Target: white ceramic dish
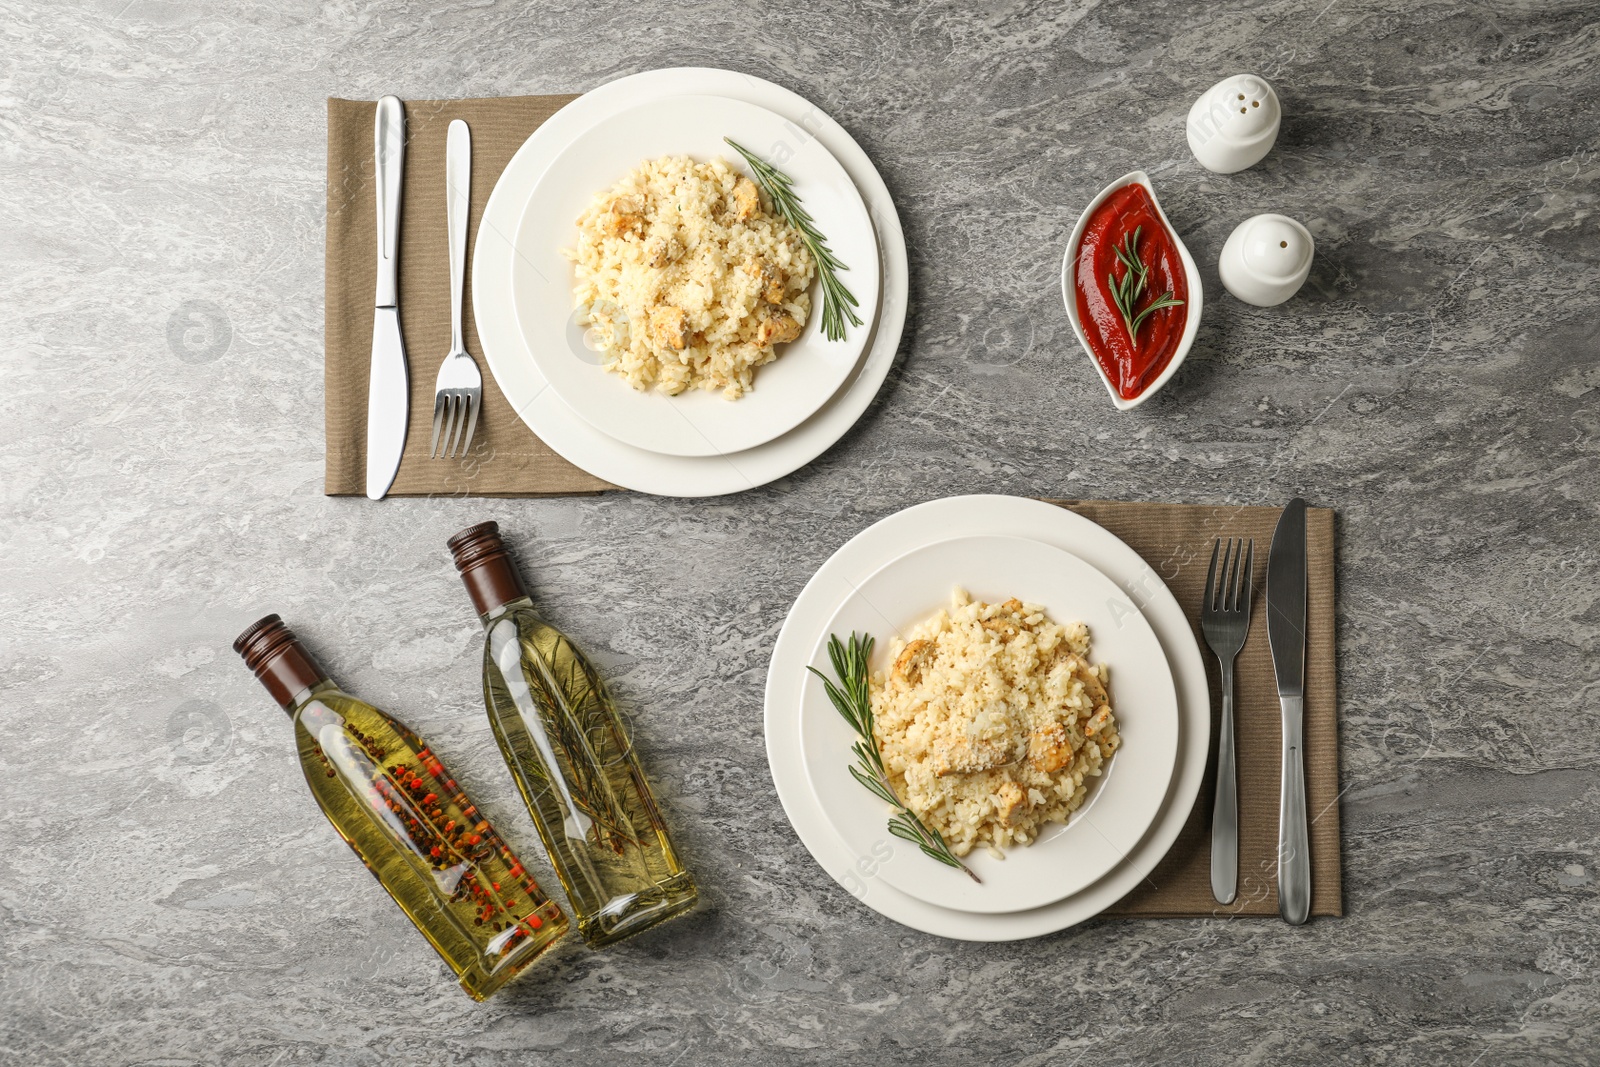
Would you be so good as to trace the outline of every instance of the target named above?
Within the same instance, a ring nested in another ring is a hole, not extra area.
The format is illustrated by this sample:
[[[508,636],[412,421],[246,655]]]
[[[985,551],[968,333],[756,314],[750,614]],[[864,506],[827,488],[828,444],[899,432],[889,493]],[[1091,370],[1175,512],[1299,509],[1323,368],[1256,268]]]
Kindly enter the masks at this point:
[[[564,459],[615,485],[642,492],[681,497],[713,496],[747,490],[782,477],[811,462],[849,430],[875,397],[893,363],[901,339],[907,309],[908,273],[904,235],[891,196],[870,160],[854,141],[819,109],[790,91],[749,75],[707,68],[676,68],[633,75],[599,87],[563,108],[537,129],[511,160],[486,204],[473,255],[472,286],[474,318],[487,361],[501,391],[528,427]],[[669,456],[629,446],[599,431],[577,415],[550,388],[529,357],[512,308],[512,243],[526,197],[555,156],[593,121],[660,96],[709,94],[744,100],[765,107],[795,124],[796,130],[818,139],[848,171],[868,206],[879,245],[881,273],[879,306],[866,354],[828,405],[790,432],[757,448],[726,456],[688,458]]]
[[[892,638],[949,605],[952,586],[959,585],[977,600],[997,603],[1012,597],[1043,606],[1055,622],[1083,621],[1091,628],[1091,661],[1111,667],[1109,688],[1123,743],[1069,822],[1044,827],[1034,844],[1007,849],[1002,860],[979,848],[964,859],[981,884],[931,859],[886,832],[887,807],[852,779],[848,769],[857,735],[830,704],[819,679],[808,672],[801,698],[801,749],[814,797],[837,834],[859,855],[888,852],[876,875],[898,890],[928,903],[965,912],[1006,913],[1041,907],[1086,888],[1123,862],[1153,824],[1174,774],[1179,726],[1177,695],[1164,653],[1148,622],[1120,589],[1088,564],[1060,548],[1012,536],[976,536],[922,546],[885,565],[859,585],[837,610],[812,655],[809,665],[832,676],[826,646],[828,634],[872,633],[877,639],[873,670],[889,670]]]
[[[713,456],[747,450],[783,435],[821,408],[845,381],[865,349],[872,322],[847,327],[843,339],[830,342],[821,332],[821,285],[812,282],[813,311],[800,338],[779,348],[778,359],[756,371],[754,388],[736,402],[697,388],[675,396],[633,390],[620,376],[599,366],[601,355],[583,343],[575,322],[573,300],[574,267],[561,251],[577,243],[576,220],[592,201],[646,159],[687,155],[702,163],[720,156],[743,174],[750,169],[723,139],[725,135],[766,159],[777,159],[838,259],[852,269],[841,275],[869,316],[878,306],[878,251],[868,211],[849,175],[816,137],[797,138],[781,116],[751,103],[715,96],[663,97],[600,119],[582,132],[556,157],[528,197],[514,244],[513,297],[522,336],[540,373],[571,409],[600,431],[634,447],[675,456]]]
[[[1189,251],[1161,207],[1158,197],[1145,172],[1141,170],[1128,173],[1106,187],[1087,206],[1076,223],[1068,242],[1062,268],[1062,293],[1068,317],[1076,337],[1118,410],[1132,410],[1161,390],[1181,366],[1197,334],[1203,309],[1203,295],[1200,275]],[[1092,352],[1078,314],[1076,295],[1076,265],[1080,243],[1092,214],[1111,194],[1131,183],[1138,183],[1145,188],[1173,239],[1183,265],[1189,292],[1186,304],[1185,328],[1177,348],[1165,369],[1140,395],[1132,399],[1122,398]]]
[[[823,564],[797,597],[775,643],[765,693],[765,737],[769,765],[780,800],[796,833],[826,873],[865,905],[904,925],[939,936],[980,941],[999,941],[1041,936],[1081,923],[1115,903],[1146,878],[1172,846],[1189,815],[1200,786],[1207,759],[1210,707],[1205,669],[1196,640],[1183,611],[1157,575],[1133,550],[1099,525],[1054,505],[1016,497],[981,495],[936,500],[893,514],[854,536]],[[887,562],[918,546],[957,537],[984,534],[1020,536],[1064,548],[1106,575],[1138,605],[1161,642],[1178,690],[1180,714],[1177,769],[1155,824],[1123,864],[1086,889],[1040,909],[1004,914],[967,913],[939,907],[906,895],[875,876],[883,857],[850,849],[828,823],[813,795],[800,752],[801,697],[806,667],[818,639],[853,588]]]

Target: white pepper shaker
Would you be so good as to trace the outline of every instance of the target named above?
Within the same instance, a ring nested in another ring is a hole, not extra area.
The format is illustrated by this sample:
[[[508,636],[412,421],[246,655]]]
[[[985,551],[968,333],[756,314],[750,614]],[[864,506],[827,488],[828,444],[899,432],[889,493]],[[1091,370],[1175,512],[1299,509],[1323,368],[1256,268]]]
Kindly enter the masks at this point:
[[[1279,305],[1295,294],[1308,277],[1314,252],[1314,242],[1308,230],[1298,222],[1282,214],[1261,214],[1248,219],[1235,228],[1226,241],[1219,262],[1219,274],[1224,287],[1235,297],[1247,303],[1263,307]]]

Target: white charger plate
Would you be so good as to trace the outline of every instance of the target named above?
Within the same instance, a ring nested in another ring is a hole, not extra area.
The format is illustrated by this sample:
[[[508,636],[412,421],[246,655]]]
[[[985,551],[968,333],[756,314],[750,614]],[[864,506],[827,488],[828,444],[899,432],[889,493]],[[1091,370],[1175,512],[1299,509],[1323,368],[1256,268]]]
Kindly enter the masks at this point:
[[[476,239],[471,276],[474,319],[486,359],[502,393],[532,431],[563,458],[602,479],[636,491],[681,497],[712,496],[747,490],[782,477],[811,462],[846,433],[871,403],[888,373],[900,343],[907,310],[908,270],[904,235],[891,197],[872,163],[851,137],[814,105],[788,90],[749,75],[709,68],[673,68],[634,75],[601,86],[561,109],[530,136],[505,169],[486,205]],[[782,437],[740,453],[710,457],[673,457],[629,446],[594,428],[563,403],[532,362],[512,308],[513,240],[528,193],[560,150],[595,120],[659,96],[708,94],[744,100],[770,109],[820,141],[848,171],[867,204],[878,242],[881,274],[879,305],[867,352],[833,399],[812,417]]]
[[[1097,524],[1057,506],[1018,497],[980,495],[939,499],[893,514],[855,535],[820,568],[797,597],[774,645],[765,694],[765,739],[770,768],[781,803],[797,835],[826,873],[865,905],[906,926],[939,936],[978,941],[1003,941],[1046,935],[1083,922],[1111,906],[1146,879],[1175,841],[1193,807],[1204,772],[1209,744],[1210,704],[1203,660],[1186,616],[1162,581],[1131,548]],[[918,546],[957,537],[985,534],[1019,536],[1064,548],[1109,577],[1140,609],[1160,640],[1177,688],[1180,712],[1177,768],[1155,823],[1123,864],[1085,889],[1059,901],[1028,911],[999,914],[961,912],[927,903],[895,889],[876,875],[883,857],[850,849],[834,830],[816,802],[800,752],[801,698],[807,666],[818,639],[852,589],[885,563]]]
[[[843,383],[865,349],[878,301],[878,251],[869,213],[848,173],[815,137],[796,138],[793,126],[774,112],[747,102],[712,96],[663,97],[594,122],[559,154],[529,195],[515,242],[512,295],[521,333],[538,370],[573,411],[602,432],[635,447],[676,456],[710,456],[743,451],[783,435],[821,408]],[[686,155],[701,163],[720,157],[742,174],[750,170],[724,136],[778,166],[792,180],[795,193],[838,259],[850,269],[840,275],[867,313],[860,326],[846,324],[845,337],[832,342],[821,333],[821,282],[812,282],[813,309],[800,338],[779,347],[777,360],[757,369],[753,388],[737,401],[696,388],[675,396],[632,389],[619,374],[602,369],[602,355],[586,343],[573,309],[574,267],[562,252],[578,243],[577,217],[643,160]]]
[[[889,854],[877,867],[877,876],[900,891],[928,903],[967,912],[1004,913],[1038,908],[1082,890],[1123,862],[1155,821],[1175,770],[1179,724],[1178,696],[1160,643],[1142,614],[1116,585],[1082,560],[1055,546],[1011,536],[976,536],[939,542],[914,549],[877,570],[848,596],[828,624],[811,657],[810,665],[832,677],[826,645],[829,634],[871,633],[877,638],[873,670],[888,671],[892,639],[949,605],[952,586],[961,586],[976,600],[998,603],[1011,597],[1043,606],[1056,623],[1083,622],[1090,628],[1090,662],[1110,665],[1109,689],[1122,743],[1099,778],[1090,780],[1087,798],[1067,823],[1046,826],[1032,845],[1007,848],[1002,860],[979,848],[964,858],[982,884],[925,856],[913,845],[887,833],[888,808],[849,775],[850,747],[858,737],[831,704],[819,679],[808,671],[801,699],[801,750],[813,794],[829,822],[850,849],[860,855]]]

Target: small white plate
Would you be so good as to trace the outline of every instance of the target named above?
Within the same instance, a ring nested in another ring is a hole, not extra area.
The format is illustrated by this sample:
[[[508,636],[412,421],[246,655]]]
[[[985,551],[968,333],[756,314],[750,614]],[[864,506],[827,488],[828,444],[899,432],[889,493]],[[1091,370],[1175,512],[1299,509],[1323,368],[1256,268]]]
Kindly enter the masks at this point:
[[[789,432],[826,404],[847,379],[866,346],[878,300],[879,262],[871,216],[849,175],[817,138],[763,107],[721,96],[666,97],[616,113],[589,126],[557,157],[529,196],[514,243],[512,291],[518,323],[536,366],[565,403],[594,427],[628,445],[667,455],[693,457],[724,455],[751,449]],[[727,136],[776,166],[793,180],[795,191],[838,259],[850,268],[840,276],[858,300],[861,326],[846,323],[845,338],[830,342],[821,331],[822,291],[818,280],[811,285],[812,312],[800,338],[779,348],[778,359],[756,370],[754,387],[736,402],[696,388],[675,396],[634,390],[620,376],[601,367],[603,355],[586,343],[573,306],[574,267],[561,252],[577,242],[576,220],[594,199],[647,159],[686,155],[702,163],[719,156],[743,174],[750,168],[723,137]]]
[[[888,808],[848,774],[855,733],[828,701],[821,681],[808,671],[801,699],[801,746],[808,777],[824,814],[851,851],[881,858],[877,874],[889,885],[927,903],[966,912],[1007,913],[1041,907],[1084,889],[1124,861],[1153,824],[1174,774],[1179,726],[1178,697],[1162,646],[1142,614],[1116,585],[1082,560],[1059,548],[1019,537],[978,535],[926,545],[892,561],[859,585],[840,607],[813,652],[810,665],[832,677],[827,648],[827,634],[871,633],[876,639],[872,670],[888,670],[891,640],[950,604],[951,587],[961,586],[976,600],[999,603],[1011,597],[1043,606],[1055,623],[1085,622],[1091,631],[1091,662],[1110,665],[1109,688],[1122,742],[1101,777],[1092,781],[1085,802],[1065,824],[1047,824],[1033,844],[1008,848],[1002,860],[980,849],[964,858],[982,884],[923,855],[916,847],[887,833]]]

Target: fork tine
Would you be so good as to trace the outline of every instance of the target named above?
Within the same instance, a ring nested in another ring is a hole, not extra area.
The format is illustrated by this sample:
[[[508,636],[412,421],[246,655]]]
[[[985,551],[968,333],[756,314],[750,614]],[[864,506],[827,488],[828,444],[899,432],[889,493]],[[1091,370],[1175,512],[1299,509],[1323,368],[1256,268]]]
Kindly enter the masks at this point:
[[[476,424],[481,407],[481,395],[475,397],[469,393],[467,399],[469,418],[466,434],[466,439],[462,449],[463,457],[469,452],[475,433]]]
[[[1242,609],[1248,617],[1253,598],[1253,538],[1247,542],[1243,571],[1235,597],[1236,610]]]
[[[444,447],[441,454],[443,458],[452,458],[454,454],[454,442],[459,430],[461,421],[460,396],[458,392],[452,391],[448,394],[451,412],[451,419],[446,431]]]
[[[1226,577],[1222,584],[1221,596],[1222,610],[1231,612],[1237,608],[1235,592],[1239,561],[1243,546],[1242,540],[1230,538],[1227,557],[1229,565],[1226,569]]]
[[[1216,588],[1215,579],[1218,557],[1221,547],[1221,539],[1217,539],[1214,543],[1214,548],[1206,580],[1203,609],[1208,611],[1215,608],[1215,594]]]
[[[446,407],[446,398],[444,394],[436,394],[436,400],[433,423],[432,442],[430,446],[430,458],[436,458],[443,414]]]
[[[463,391],[458,391],[454,394],[456,417],[454,428],[455,432],[452,437],[450,458],[456,458],[460,452],[467,419],[467,396]]]

